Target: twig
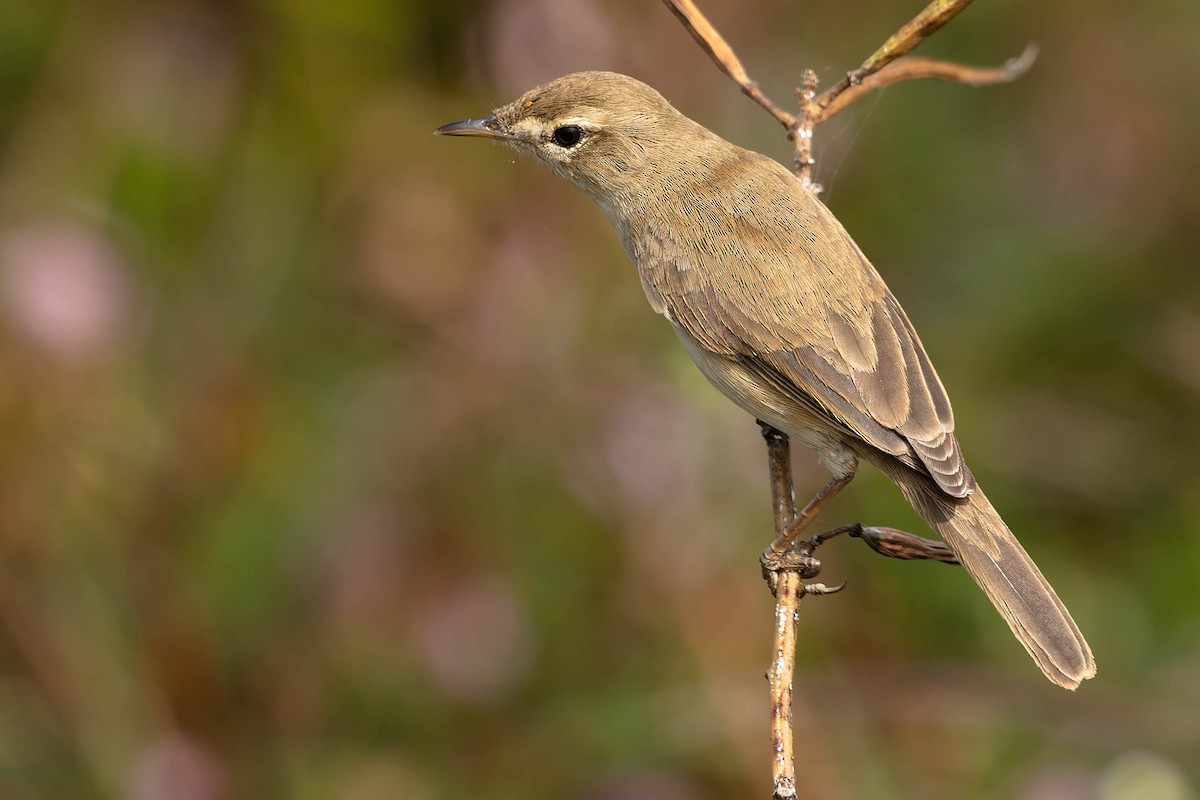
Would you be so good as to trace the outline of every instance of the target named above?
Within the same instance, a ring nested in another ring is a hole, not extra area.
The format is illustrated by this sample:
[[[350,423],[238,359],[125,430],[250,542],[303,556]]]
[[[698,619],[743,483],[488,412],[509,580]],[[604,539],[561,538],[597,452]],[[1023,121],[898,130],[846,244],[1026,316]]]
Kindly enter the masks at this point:
[[[829,98],[820,113],[816,123],[824,122],[848,106],[865,93],[905,80],[932,78],[956,82],[975,87],[1011,82],[1024,75],[1033,66],[1038,54],[1038,47],[1034,44],[1029,44],[1020,56],[1010,59],[1000,67],[976,67],[940,60],[917,57],[910,57],[892,62],[878,72],[864,78],[856,85],[852,85],[836,96]]]
[[[767,675],[770,686],[773,800],[789,800],[796,797],[796,786],[792,719],[794,674],[799,606],[802,597],[807,594],[823,595],[839,592],[842,586],[828,587],[821,583],[807,584],[802,582],[819,574],[822,564],[810,554],[824,539],[815,538],[794,547],[796,537],[834,495],[849,482],[849,478],[831,481],[800,513],[796,512],[790,457],[790,443],[786,434],[760,421],[763,436],[767,445],[776,538],[761,557],[763,573],[776,597],[773,657]],[[825,538],[837,535],[831,532]]]
[[[970,4],[971,0],[933,0],[924,10],[903,26],[857,68],[847,73],[844,78],[824,93],[818,100],[819,105],[825,106],[848,88],[859,84],[867,77],[875,73],[906,54],[947,23]]]
[[[964,9],[972,0],[935,0],[893,35],[857,68],[849,72],[836,84],[818,95],[816,73],[805,69],[797,96],[800,106],[800,114],[790,113],[766,96],[750,76],[731,46],[691,0],[663,0],[722,71],[741,87],[742,91],[761,106],[786,128],[794,149],[794,172],[807,188],[821,190],[812,180],[815,163],[812,143],[814,127],[830,118],[867,92],[905,80],[924,78],[936,78],[978,86],[1012,81],[1028,70],[1036,57],[1036,48],[1030,45],[1020,57],[997,68],[980,68],[939,60],[903,57]]]
[[[769,99],[749,76],[733,49],[699,9],[692,0],[664,0],[667,6],[678,17],[694,38],[710,56],[723,72],[738,84],[746,94],[776,118],[786,128],[790,128],[797,118]]]
[[[785,800],[796,797],[792,724],[792,688],[796,648],[797,618],[802,592],[801,576],[797,570],[778,573],[774,588],[776,601],[773,656],[767,676],[770,684],[773,800]],[[791,471],[789,438],[785,434],[760,421],[763,436],[767,444],[775,528],[777,538],[785,536],[795,517],[795,501]]]
[[[793,699],[793,678],[795,662],[799,604],[803,593],[801,578],[797,572],[787,571],[779,575],[776,591],[776,601],[773,658],[767,676],[770,684],[772,763],[772,800],[789,800],[796,797],[796,785],[792,717]]]

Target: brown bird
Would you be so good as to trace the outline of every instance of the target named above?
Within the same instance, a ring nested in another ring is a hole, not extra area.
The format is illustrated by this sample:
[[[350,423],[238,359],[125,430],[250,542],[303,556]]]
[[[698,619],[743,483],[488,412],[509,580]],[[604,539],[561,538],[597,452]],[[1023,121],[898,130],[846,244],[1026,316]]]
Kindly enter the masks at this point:
[[[655,90],[627,75],[585,71],[550,81],[485,117],[444,125],[437,134],[487,137],[530,155],[586,192],[602,209],[638,270],[651,307],[668,319],[696,364],[716,388],[751,414],[814,449],[835,477],[825,491],[830,496],[851,480],[860,458],[879,467],[958,557],[1050,680],[1071,690],[1096,673],[1092,652],[1064,605],[975,482],[959,448],[949,399],[909,319],[865,255],[819,198],[776,161],[732,144],[678,112]]]

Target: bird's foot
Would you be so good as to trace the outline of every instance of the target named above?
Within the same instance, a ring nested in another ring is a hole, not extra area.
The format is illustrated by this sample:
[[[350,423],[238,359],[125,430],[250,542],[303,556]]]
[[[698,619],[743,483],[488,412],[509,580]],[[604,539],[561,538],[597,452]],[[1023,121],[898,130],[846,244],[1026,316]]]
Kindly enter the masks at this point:
[[[763,576],[773,594],[777,594],[780,574],[787,572],[797,573],[803,581],[816,577],[822,568],[821,561],[811,556],[811,551],[802,547],[777,554],[771,547],[764,551],[759,558]],[[832,587],[822,583],[801,583],[799,589],[801,594],[823,595],[839,592],[845,587],[844,583]],[[809,545],[807,541],[801,545]]]

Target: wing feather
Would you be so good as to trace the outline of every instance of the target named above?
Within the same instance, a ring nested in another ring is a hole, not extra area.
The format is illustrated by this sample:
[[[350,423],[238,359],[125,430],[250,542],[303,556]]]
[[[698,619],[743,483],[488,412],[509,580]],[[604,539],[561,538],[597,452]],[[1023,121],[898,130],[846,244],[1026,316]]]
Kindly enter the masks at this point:
[[[638,239],[625,242],[638,265],[650,303],[709,352],[735,360],[806,407],[817,409],[838,430],[929,474],[942,490],[955,498],[969,495],[975,486],[954,434],[953,413],[944,389],[906,315],[875,270],[831,213],[780,165],[770,162],[774,169],[754,187],[723,179],[731,191],[691,193],[686,199],[686,214],[704,221],[703,234],[681,247],[675,230],[648,218]],[[740,160],[770,160],[745,151]],[[738,165],[716,168],[728,172]]]

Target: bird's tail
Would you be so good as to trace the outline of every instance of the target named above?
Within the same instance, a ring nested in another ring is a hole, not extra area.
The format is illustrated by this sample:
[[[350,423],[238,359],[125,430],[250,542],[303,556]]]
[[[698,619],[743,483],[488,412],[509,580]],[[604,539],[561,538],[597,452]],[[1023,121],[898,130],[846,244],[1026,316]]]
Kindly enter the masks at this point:
[[[1062,602],[1032,560],[979,488],[965,499],[955,499],[944,494],[927,477],[893,462],[881,466],[916,510],[954,552],[968,572],[984,591],[1037,664],[1051,681],[1072,691],[1096,673],[1095,661],[1089,646]]]

